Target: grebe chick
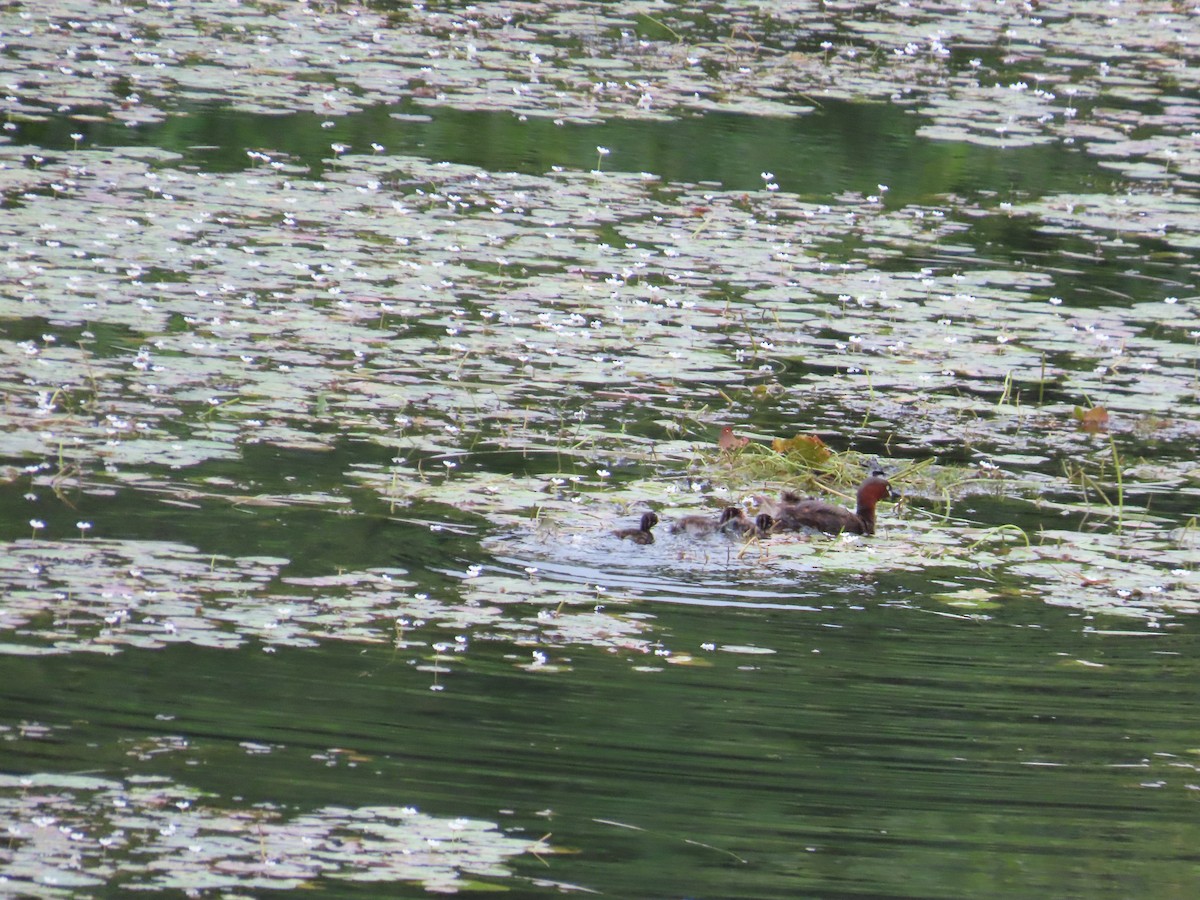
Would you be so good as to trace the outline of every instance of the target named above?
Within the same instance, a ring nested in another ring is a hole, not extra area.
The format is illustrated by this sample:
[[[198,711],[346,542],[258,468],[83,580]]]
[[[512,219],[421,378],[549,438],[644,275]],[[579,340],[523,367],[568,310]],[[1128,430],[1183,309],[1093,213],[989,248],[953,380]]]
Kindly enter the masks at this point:
[[[628,539],[638,544],[645,545],[654,543],[655,539],[651,530],[659,521],[657,514],[651,511],[643,514],[638,528],[617,529],[611,533],[615,536],[622,539]]]
[[[684,533],[695,536],[709,535],[719,531],[727,531],[732,523],[745,518],[745,514],[739,507],[727,507],[716,517],[700,515],[693,515],[683,516],[671,524],[670,531],[674,534]]]
[[[769,513],[761,513],[751,520],[745,513],[739,510],[740,515],[733,517],[723,526],[722,530],[730,534],[736,534],[748,537],[763,537],[770,533],[774,526],[774,518]]]

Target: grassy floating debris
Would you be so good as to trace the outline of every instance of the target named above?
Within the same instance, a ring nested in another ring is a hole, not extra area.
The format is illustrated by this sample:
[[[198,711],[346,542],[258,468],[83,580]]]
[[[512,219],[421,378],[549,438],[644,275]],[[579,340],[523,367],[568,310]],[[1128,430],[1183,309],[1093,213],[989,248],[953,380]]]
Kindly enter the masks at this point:
[[[855,451],[834,451],[819,435],[799,433],[789,438],[774,438],[770,444],[751,440],[733,452],[728,451],[729,441],[718,440],[718,454],[702,451],[693,461],[693,465],[714,473],[723,472],[733,487],[764,482],[783,482],[795,489],[820,489],[841,493],[840,489],[853,490],[873,471],[882,468],[877,458]],[[934,464],[934,458],[912,462],[895,473],[886,473],[889,480],[895,482],[912,481]],[[964,473],[956,472],[948,478],[956,484],[968,478]],[[729,436],[737,440],[729,429]],[[723,429],[722,440],[727,437]]]
[[[1072,415],[1082,430],[1091,433],[1107,430],[1109,419],[1109,413],[1104,407],[1096,406],[1087,409],[1077,404],[1073,409]]]

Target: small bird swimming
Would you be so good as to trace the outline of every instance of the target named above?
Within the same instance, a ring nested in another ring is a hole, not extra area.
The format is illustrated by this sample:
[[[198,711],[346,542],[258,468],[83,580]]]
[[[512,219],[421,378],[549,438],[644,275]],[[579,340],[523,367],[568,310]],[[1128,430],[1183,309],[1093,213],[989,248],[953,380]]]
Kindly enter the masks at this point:
[[[651,529],[660,521],[656,513],[651,511],[643,514],[638,528],[617,529],[611,533],[618,538],[630,540],[637,544],[646,545],[654,543],[655,539]]]

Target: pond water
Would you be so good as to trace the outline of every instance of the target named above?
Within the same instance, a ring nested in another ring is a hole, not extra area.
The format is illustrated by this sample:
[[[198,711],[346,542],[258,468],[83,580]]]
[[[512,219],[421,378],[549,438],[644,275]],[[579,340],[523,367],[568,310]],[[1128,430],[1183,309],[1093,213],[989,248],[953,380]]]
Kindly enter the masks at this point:
[[[838,4],[762,4],[700,14],[687,4],[192,3],[97,8],[82,1],[0,9],[5,122],[0,138],[0,233],[7,251],[0,287],[0,820],[0,896],[87,897],[142,891],[212,897],[298,891],[349,897],[483,891],[533,897],[1191,897],[1197,878],[1197,653],[1200,394],[1197,11],[1186,4]],[[749,539],[671,533],[670,520],[734,506],[754,513],[786,489],[852,506],[856,485],[877,467],[892,481],[875,536],[780,533]],[[664,520],[647,546],[614,537],[651,509]]]

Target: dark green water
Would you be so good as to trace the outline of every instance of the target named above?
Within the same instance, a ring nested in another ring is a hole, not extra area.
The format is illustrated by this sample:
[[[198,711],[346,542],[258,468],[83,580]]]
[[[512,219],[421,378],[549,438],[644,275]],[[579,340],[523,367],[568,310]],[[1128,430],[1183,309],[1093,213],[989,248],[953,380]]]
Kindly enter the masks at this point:
[[[1194,728],[1178,714],[1194,701],[1196,641],[1178,630],[1139,638],[1082,634],[1080,617],[1023,603],[982,624],[907,608],[904,587],[867,577],[849,593],[811,612],[641,603],[678,646],[768,641],[778,651],[765,657],[716,652],[702,657],[712,665],[634,672],[633,661],[586,649],[570,652],[572,673],[558,677],[514,671],[499,647],[477,641],[439,691],[392,650],[332,646],[267,654],[255,646],[234,654],[183,648],[107,659],[3,660],[3,703],[9,717],[70,725],[64,737],[6,749],[6,769],[167,775],[213,793],[215,804],[235,798],[299,809],[329,804],[366,805],[397,797],[426,811],[495,819],[579,852],[520,863],[517,876],[601,886],[609,896],[782,897],[1186,896],[1194,883]],[[181,735],[188,749],[139,763],[129,757],[129,742],[151,734]],[[249,758],[237,745],[244,740],[278,745],[270,755]],[[327,764],[330,748],[354,751],[354,763]],[[525,881],[518,896],[553,896]]]
[[[660,658],[581,647],[552,654],[568,671],[552,675],[513,668],[525,651],[479,638],[438,679],[413,665],[430,652],[335,644],[267,652],[254,640],[238,653],[182,647],[115,655],[0,659],[5,719],[63,726],[47,740],[11,741],[5,751],[5,770],[165,776],[208,793],[210,804],[265,804],[288,811],[397,802],[435,814],[483,818],[530,837],[548,834],[560,854],[515,863],[515,896],[556,896],[541,880],[582,885],[619,897],[1187,897],[1195,880],[1195,731],[1190,716],[1198,676],[1193,629],[1129,627],[1129,633],[1096,633],[1117,624],[1018,600],[982,620],[944,613],[927,601],[927,577],[868,573],[846,579],[798,573],[792,584],[759,585],[747,577],[643,580],[646,596],[628,609],[651,617],[664,641],[699,658],[700,665],[668,665]],[[92,503],[80,510],[112,537],[189,539],[204,552],[280,553],[288,545],[297,560],[283,575],[400,562],[430,591],[451,589],[443,574],[472,562],[505,566],[465,540],[411,542],[412,531],[369,515],[331,518],[302,512],[244,512],[218,507],[141,517],[127,502]],[[345,462],[334,455],[253,451],[243,473],[266,489],[282,478],[322,485]],[[153,735],[183,738],[181,749],[138,759],[135,748]],[[326,882],[323,896],[371,896],[371,889]],[[701,650],[706,645],[769,648],[769,654]],[[242,742],[272,745],[269,755],[248,756]],[[391,895],[421,896],[422,890],[392,888]]]
[[[364,154],[376,142],[391,151],[500,171],[544,173],[552,167],[595,168],[598,145],[612,152],[600,162],[604,170],[652,173],[665,182],[712,183],[728,190],[761,190],[768,172],[783,189],[821,199],[849,191],[873,194],[887,184],[889,204],[920,203],[951,192],[999,191],[1002,199],[1043,194],[1056,190],[1110,187],[1118,182],[1080,151],[1057,147],[1003,149],[926,140],[915,135],[920,120],[905,110],[879,103],[828,101],[807,116],[770,118],[723,113],[668,122],[613,121],[595,125],[557,125],[545,118],[520,119],[503,114],[402,105],[368,110],[336,121],[333,128],[321,128],[322,117],[303,113],[275,118],[232,112],[217,105],[192,107],[186,116],[134,130],[101,122],[82,126],[87,143],[103,147],[142,144],[170,149],[209,171],[231,171],[253,166],[246,149],[262,147],[290,155],[320,177],[335,141]],[[33,131],[48,149],[69,149],[78,123],[49,122]]]

